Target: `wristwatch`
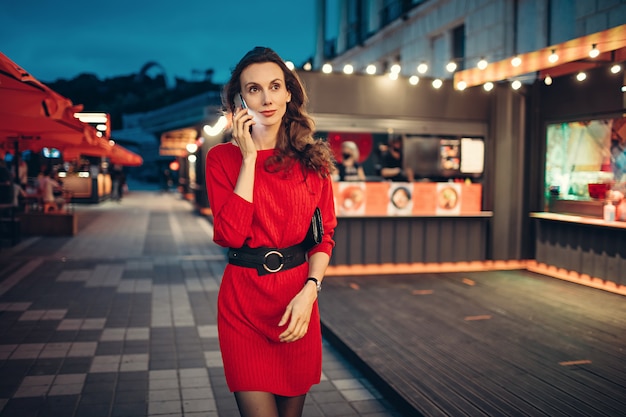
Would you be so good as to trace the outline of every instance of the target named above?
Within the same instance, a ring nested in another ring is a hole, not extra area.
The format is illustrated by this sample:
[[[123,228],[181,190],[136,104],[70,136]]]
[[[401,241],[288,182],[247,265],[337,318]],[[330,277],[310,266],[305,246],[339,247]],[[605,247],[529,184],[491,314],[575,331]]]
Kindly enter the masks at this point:
[[[314,282],[316,286],[317,292],[320,292],[321,290],[321,285],[322,285],[320,281],[316,278],[312,277],[308,277],[306,281],[306,282],[311,281],[313,281]]]

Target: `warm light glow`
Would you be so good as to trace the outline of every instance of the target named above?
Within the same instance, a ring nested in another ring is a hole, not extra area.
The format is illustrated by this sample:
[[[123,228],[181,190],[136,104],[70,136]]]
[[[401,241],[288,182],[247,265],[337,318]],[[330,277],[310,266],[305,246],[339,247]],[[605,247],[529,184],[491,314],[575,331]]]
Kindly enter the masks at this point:
[[[389,79],[393,80],[397,80],[399,75],[399,74],[395,72],[391,72],[388,74],[389,78]]]
[[[488,63],[486,59],[484,58],[482,58],[478,61],[477,66],[478,68],[482,70],[484,70],[488,65]]]
[[[217,121],[215,125],[214,126],[206,125],[203,127],[203,131],[208,135],[212,137],[219,135],[226,127],[228,123],[228,121],[226,117],[222,115]]]
[[[85,171],[82,171],[78,172],[78,177],[83,178],[88,178],[90,177],[90,173]]]
[[[623,93],[626,92],[626,85],[623,85],[621,88],[621,90]]]
[[[559,57],[556,53],[556,50],[554,49],[552,49],[551,54],[548,58],[548,59],[550,63],[555,63],[558,61]]]
[[[115,141],[112,139],[109,140],[109,145],[113,147],[114,145],[115,147]]]
[[[438,89],[442,87],[443,81],[441,79],[437,78],[432,81],[432,86],[436,89]]]
[[[596,44],[593,44],[592,48],[589,53],[589,55],[591,58],[595,58],[599,56],[600,52],[597,48]]]
[[[290,70],[294,70],[295,66],[292,61],[286,61],[285,64]]]
[[[332,65],[328,63],[325,63],[322,68],[322,72],[328,74],[332,72]]]
[[[374,75],[376,72],[376,66],[373,64],[369,64],[366,68],[366,73],[370,75]]]
[[[97,130],[105,132],[107,129],[107,128],[106,124],[97,124],[96,127]]]
[[[186,145],[186,150],[190,153],[194,153],[196,152],[198,148],[197,144],[194,143],[190,143]]]
[[[63,178],[65,178],[67,175],[67,173],[65,172],[58,172],[58,177]]]
[[[423,74],[425,74],[428,70],[428,66],[424,61],[417,66],[417,69],[418,73]]]
[[[490,91],[494,88],[494,84],[492,82],[488,82],[484,84],[483,87],[485,91]]]
[[[312,67],[312,64],[310,62],[306,62],[303,67],[304,70],[307,71],[311,71]]]
[[[455,71],[457,67],[457,65],[454,61],[450,61],[446,66],[446,70],[451,73]]]
[[[101,123],[106,124],[108,120],[108,117],[106,113],[74,113],[74,117],[79,119],[82,123]]]
[[[579,81],[584,81],[586,78],[586,73],[582,72],[580,72],[576,75],[576,79]]]
[[[511,87],[515,90],[517,90],[521,88],[522,84],[519,80],[515,80],[511,83]]]
[[[613,74],[619,73],[622,69],[621,65],[617,64],[616,64],[612,66],[610,70]]]
[[[393,73],[399,74],[401,71],[401,66],[398,64],[393,64],[390,69],[390,72]]]
[[[545,85],[551,85],[553,81],[551,76],[549,74],[545,77],[544,81]]]
[[[515,67],[517,67],[521,65],[521,58],[519,56],[515,56],[511,61],[511,65]]]
[[[467,85],[468,84],[464,81],[459,81],[456,86],[457,90],[462,91],[466,89]]]
[[[352,74],[354,71],[354,69],[352,65],[350,64],[346,64],[343,69],[343,72],[346,74]]]
[[[190,163],[195,163],[197,160],[197,156],[192,154],[193,155],[188,155],[188,157],[187,158]]]
[[[409,83],[412,85],[416,85],[418,84],[420,79],[417,75],[414,75],[409,78]]]
[[[104,137],[103,136],[102,132],[98,131],[96,132],[96,136],[100,137]]]

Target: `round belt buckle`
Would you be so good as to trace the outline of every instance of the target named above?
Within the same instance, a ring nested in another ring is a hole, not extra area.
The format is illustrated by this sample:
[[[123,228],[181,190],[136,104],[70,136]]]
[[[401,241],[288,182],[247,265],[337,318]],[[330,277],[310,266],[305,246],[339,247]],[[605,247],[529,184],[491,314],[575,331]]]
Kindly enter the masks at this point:
[[[272,250],[274,251],[270,251],[265,254],[264,259],[263,267],[267,272],[274,273],[280,271],[284,266],[284,258],[283,254],[278,251]],[[280,258],[280,263],[278,267],[276,268],[270,268],[267,264],[268,257],[272,255],[276,255]]]

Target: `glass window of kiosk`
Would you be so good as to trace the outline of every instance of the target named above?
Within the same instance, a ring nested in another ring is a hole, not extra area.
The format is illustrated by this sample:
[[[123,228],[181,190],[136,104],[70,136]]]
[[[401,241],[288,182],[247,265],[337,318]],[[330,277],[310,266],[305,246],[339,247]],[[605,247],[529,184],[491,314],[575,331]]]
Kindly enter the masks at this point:
[[[576,121],[548,124],[546,131],[545,197],[569,200],[603,200],[607,198],[607,191],[613,190],[623,192],[626,181],[626,118],[608,118],[580,121]]]
[[[419,135],[408,134],[402,136],[403,158],[403,163],[413,169],[416,180],[441,181],[470,178],[474,181],[481,178],[484,170],[484,139],[480,137],[471,137]],[[368,181],[379,181],[383,179],[380,175],[385,153],[388,151],[391,135],[386,133],[350,132],[332,131],[334,132],[317,132],[316,137],[326,138],[330,144],[338,163],[342,162],[341,148],[342,142],[349,141],[354,143],[359,151],[359,158],[358,163],[363,167]]]

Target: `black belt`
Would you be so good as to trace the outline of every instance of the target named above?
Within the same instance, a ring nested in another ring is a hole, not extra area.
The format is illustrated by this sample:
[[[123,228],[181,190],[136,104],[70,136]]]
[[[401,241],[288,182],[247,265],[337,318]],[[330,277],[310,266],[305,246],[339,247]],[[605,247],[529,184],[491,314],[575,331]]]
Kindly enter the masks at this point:
[[[306,261],[306,253],[301,244],[296,245],[281,249],[264,247],[252,248],[245,246],[238,248],[229,248],[228,253],[228,260],[230,264],[257,269],[259,275],[264,275],[294,268],[300,265]]]

